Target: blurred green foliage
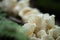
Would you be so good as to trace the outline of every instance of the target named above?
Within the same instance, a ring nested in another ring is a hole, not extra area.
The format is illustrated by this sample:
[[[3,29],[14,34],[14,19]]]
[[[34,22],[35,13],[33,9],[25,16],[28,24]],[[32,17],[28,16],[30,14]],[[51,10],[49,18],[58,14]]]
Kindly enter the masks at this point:
[[[4,40],[7,40],[7,39],[10,40],[10,39],[7,38],[5,37],[10,37],[11,38],[13,37],[15,38],[15,40],[27,40],[27,38],[26,35],[23,33],[24,31],[22,32],[22,29],[21,29],[22,27],[16,23],[6,18],[5,17],[7,14],[3,13],[2,10],[0,9],[0,36],[2,38],[4,36],[4,38],[3,38]],[[13,40],[12,38],[11,40]],[[21,29],[21,30],[20,29]],[[5,38],[5,39],[4,39]],[[1,39],[2,40],[2,39]]]

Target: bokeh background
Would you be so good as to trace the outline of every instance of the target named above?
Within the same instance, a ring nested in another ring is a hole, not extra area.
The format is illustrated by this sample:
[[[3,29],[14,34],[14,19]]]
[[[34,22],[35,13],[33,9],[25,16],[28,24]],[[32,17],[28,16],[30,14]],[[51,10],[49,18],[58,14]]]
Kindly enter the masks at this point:
[[[38,8],[42,13],[49,13],[50,15],[54,14],[56,17],[55,18],[56,24],[60,26],[60,0],[30,0],[30,6],[34,8]]]

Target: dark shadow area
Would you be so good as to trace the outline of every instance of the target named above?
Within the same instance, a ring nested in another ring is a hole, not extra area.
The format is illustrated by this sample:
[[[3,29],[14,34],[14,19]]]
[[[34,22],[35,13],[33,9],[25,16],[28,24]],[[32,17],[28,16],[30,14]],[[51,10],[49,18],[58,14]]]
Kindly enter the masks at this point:
[[[8,36],[4,35],[5,36],[0,36],[0,40],[15,40],[15,38],[13,37]]]

